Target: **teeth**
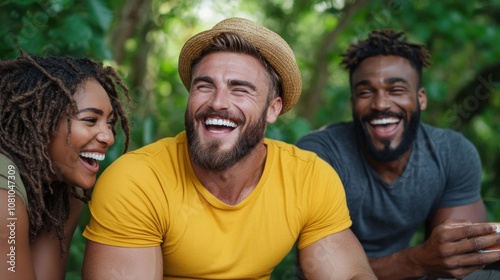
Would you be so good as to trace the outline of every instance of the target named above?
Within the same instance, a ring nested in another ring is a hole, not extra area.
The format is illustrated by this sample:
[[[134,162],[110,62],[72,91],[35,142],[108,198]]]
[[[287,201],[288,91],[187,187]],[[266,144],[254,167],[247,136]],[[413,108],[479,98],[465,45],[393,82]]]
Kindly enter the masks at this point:
[[[100,161],[104,160],[105,158],[105,154],[93,153],[80,153],[80,156],[93,159]]]
[[[206,121],[206,125],[212,125],[225,126],[234,128],[238,126],[236,124],[232,122],[227,120],[217,119],[207,119]]]
[[[385,118],[383,119],[375,119],[371,121],[370,120],[370,124],[375,125],[381,125],[397,123],[401,120],[397,119],[391,118]]]

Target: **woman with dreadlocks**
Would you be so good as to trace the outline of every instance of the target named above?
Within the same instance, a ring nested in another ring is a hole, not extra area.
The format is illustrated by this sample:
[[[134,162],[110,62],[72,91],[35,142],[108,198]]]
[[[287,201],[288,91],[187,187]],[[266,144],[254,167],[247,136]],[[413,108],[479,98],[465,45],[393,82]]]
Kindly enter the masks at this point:
[[[129,100],[128,89],[112,68],[88,58],[54,57],[45,58],[23,55],[16,59],[0,61],[0,263],[0,279],[64,279],[66,261],[72,236],[76,228],[84,202],[88,201],[89,191],[95,183],[100,161],[104,160],[107,149],[114,144],[115,124],[119,120],[126,139],[124,150],[128,149],[129,133],[128,122],[119,98],[120,92]]]

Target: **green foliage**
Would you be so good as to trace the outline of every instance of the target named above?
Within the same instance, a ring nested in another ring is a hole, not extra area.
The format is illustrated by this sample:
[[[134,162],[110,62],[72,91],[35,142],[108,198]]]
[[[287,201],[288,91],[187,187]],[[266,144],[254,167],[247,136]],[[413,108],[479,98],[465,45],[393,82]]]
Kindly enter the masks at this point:
[[[424,71],[423,81],[429,102],[428,108],[422,115],[423,121],[437,126],[452,128],[464,134],[478,148],[483,164],[482,193],[490,221],[500,221],[500,143],[500,49],[497,45],[500,40],[500,0],[465,1],[443,0],[394,1],[390,0],[364,1],[346,22],[346,7],[342,1],[286,1],[282,0],[260,1],[245,1],[233,0],[222,2],[213,0],[197,1],[151,0],[151,10],[138,16],[140,20],[131,23],[130,36],[118,47],[112,39],[116,28],[122,21],[133,19],[119,17],[131,0],[8,0],[0,3],[0,58],[11,58],[17,56],[20,48],[31,54],[89,56],[115,65],[130,87],[133,98],[129,113],[132,126],[131,149],[135,149],[165,136],[173,136],[184,129],[184,110],[187,100],[187,92],[177,75],[177,58],[181,45],[194,33],[210,27],[222,17],[241,16],[253,19],[273,29],[287,40],[294,51],[303,76],[303,94],[296,107],[268,127],[267,137],[293,143],[301,136],[328,123],[350,120],[349,86],[346,73],[339,65],[341,53],[352,43],[363,38],[373,29],[391,28],[405,31],[410,39],[427,45],[432,56],[432,65]],[[85,242],[81,234],[88,221],[88,209],[84,210],[80,225],[74,235],[67,271],[67,279],[79,279]],[[292,279],[296,262],[293,250],[273,272],[273,279]],[[103,166],[107,166],[121,154],[123,139],[120,133]],[[412,241],[415,245],[423,241],[423,233],[419,232]],[[117,49],[123,49],[124,54],[120,61],[114,61]],[[213,10],[212,18],[205,18],[202,11]],[[332,39],[330,47],[325,47],[328,38]],[[345,1],[357,5],[363,1]]]
[[[44,55],[55,55],[92,56],[98,59],[108,59],[112,57],[109,48],[106,43],[106,34],[110,27],[111,12],[102,0],[74,1],[70,0],[46,1],[26,0],[22,1],[4,1],[0,6],[0,18],[4,21],[0,25],[0,53],[4,59],[18,56],[20,48],[31,54]]]
[[[282,116],[273,124],[269,125],[265,136],[273,139],[277,139],[289,143],[294,143],[303,135],[311,130],[309,122],[303,118],[299,117],[287,118],[290,116]]]

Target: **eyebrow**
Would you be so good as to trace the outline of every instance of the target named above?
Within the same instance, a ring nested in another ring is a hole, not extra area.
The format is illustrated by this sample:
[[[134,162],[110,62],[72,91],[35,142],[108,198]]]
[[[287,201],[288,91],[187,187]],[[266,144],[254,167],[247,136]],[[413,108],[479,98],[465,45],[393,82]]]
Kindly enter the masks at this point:
[[[370,85],[371,83],[370,81],[366,80],[362,80],[354,84],[354,88],[359,86]]]
[[[87,112],[91,112],[99,115],[102,116],[104,115],[104,112],[100,109],[92,107],[88,107],[90,108],[85,108],[77,112],[77,115],[81,113]],[[116,111],[112,110],[109,115],[110,116],[114,115]]]
[[[76,113],[78,114],[86,112],[91,112],[102,116],[103,115],[103,111],[99,109],[91,107],[87,108],[85,108],[81,110],[80,110]]]
[[[208,76],[199,76],[201,77],[197,77],[193,79],[193,84],[195,84],[199,82],[205,82],[213,84],[213,79]]]
[[[233,86],[245,86],[250,88],[251,90],[256,91],[257,89],[255,85],[254,84],[247,81],[234,79],[232,80],[228,80],[228,85]],[[209,83],[214,84],[214,80],[211,77],[207,76],[201,76],[193,79],[193,84],[195,84],[199,82],[205,82]]]
[[[384,80],[384,83],[391,84],[401,82],[407,85],[410,85],[408,81],[406,79],[398,77],[391,77],[393,78],[388,78]],[[357,82],[354,86],[354,87],[367,85],[371,85],[372,83],[368,80],[364,80]]]
[[[389,78],[384,80],[385,83],[393,84],[399,82],[401,82],[405,84],[410,85],[408,81],[406,79],[397,77],[392,77],[394,78]]]
[[[251,90],[256,91],[257,89],[255,85],[254,84],[247,81],[239,80],[229,80],[229,85],[234,86],[242,86],[249,87]]]

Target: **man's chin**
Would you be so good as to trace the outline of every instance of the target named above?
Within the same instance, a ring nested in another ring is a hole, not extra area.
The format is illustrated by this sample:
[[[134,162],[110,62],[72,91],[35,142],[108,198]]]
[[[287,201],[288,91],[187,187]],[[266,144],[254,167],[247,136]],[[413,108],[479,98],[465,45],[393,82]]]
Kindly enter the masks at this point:
[[[408,151],[410,147],[408,146],[399,144],[395,147],[394,147],[387,145],[382,148],[376,147],[372,145],[368,145],[368,153],[374,158],[378,161],[383,162],[390,162],[395,161],[401,159],[404,154]]]

